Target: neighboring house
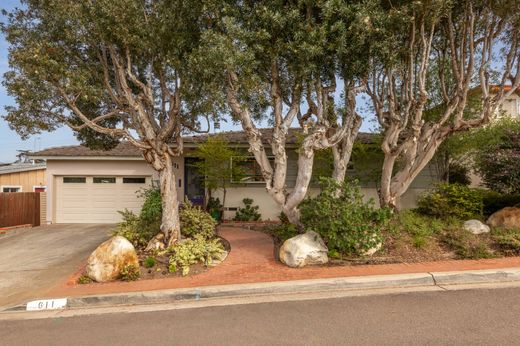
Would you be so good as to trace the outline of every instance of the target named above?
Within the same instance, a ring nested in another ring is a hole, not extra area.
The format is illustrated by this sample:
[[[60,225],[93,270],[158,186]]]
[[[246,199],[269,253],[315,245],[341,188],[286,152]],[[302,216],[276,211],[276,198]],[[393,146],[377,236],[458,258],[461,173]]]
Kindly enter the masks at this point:
[[[12,164],[4,165],[0,166],[0,192],[46,192],[46,163],[14,163]]]
[[[520,118],[520,89],[517,89],[515,93],[514,93],[508,98],[504,102],[500,108],[500,110],[497,115],[497,117],[507,116],[515,118]],[[498,86],[491,87],[491,93],[496,90],[497,90]],[[506,87],[506,91],[511,90],[511,87]]]
[[[128,209],[138,213],[143,201],[136,192],[153,184],[157,181],[156,173],[143,159],[139,150],[127,142],[123,142],[111,151],[91,150],[83,146],[72,146],[47,149],[30,155],[34,159],[45,159],[47,163],[47,221],[55,223],[112,223],[120,221],[120,215],[117,211]],[[235,183],[228,189],[225,208],[225,218],[232,218],[236,209],[242,205],[242,198],[253,198],[255,204],[260,206],[260,211],[264,220],[276,220],[281,210],[267,193],[258,167],[253,157],[251,156],[239,163],[245,171],[246,177]],[[203,179],[191,164],[195,159],[193,153],[199,143],[204,142],[208,135],[185,137],[185,145],[184,156],[173,159],[174,171],[176,176],[178,197],[181,202],[186,198],[199,205],[204,202],[205,191]],[[434,169],[426,168],[403,198],[403,207],[414,207],[418,195],[438,180],[435,176]],[[294,184],[297,171],[297,130],[291,130],[287,140],[289,149],[287,183],[289,189]],[[249,145],[243,132],[223,132],[232,147],[243,150],[246,156]],[[365,182],[362,186],[362,192],[368,197],[372,197],[377,200],[377,191],[375,183]],[[357,140],[367,144],[373,143],[374,136],[370,134],[360,134]],[[381,167],[376,164],[370,173],[376,173]],[[270,129],[262,129],[268,139]],[[356,162],[349,173],[355,173]],[[316,193],[318,188],[314,187],[310,193]]]
[[[495,113],[495,120],[506,116],[514,118],[520,118],[520,88],[507,98]],[[480,104],[481,100],[481,87],[476,87],[469,91],[468,96],[469,96],[468,101],[469,104]],[[490,87],[490,95],[493,96],[499,89],[499,85],[494,85]],[[511,90],[511,86],[506,86],[505,91],[507,92]]]

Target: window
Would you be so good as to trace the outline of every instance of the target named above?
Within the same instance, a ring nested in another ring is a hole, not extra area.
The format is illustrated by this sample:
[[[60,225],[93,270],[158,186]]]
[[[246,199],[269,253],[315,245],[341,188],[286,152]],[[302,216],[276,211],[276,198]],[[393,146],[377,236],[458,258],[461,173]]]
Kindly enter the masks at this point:
[[[116,182],[116,178],[114,177],[94,177],[93,179],[93,183],[98,184],[115,184]]]
[[[261,169],[254,157],[250,156],[251,157],[240,157],[232,158],[232,163],[234,175],[232,178],[232,182],[237,183],[263,183],[264,180]],[[273,166],[274,158],[269,156],[269,160]]]
[[[123,183],[126,184],[145,184],[146,182],[146,178],[142,177],[123,177]]]
[[[46,186],[41,186],[42,185],[38,186],[33,186],[33,192],[46,192]]]
[[[22,187],[20,186],[2,186],[1,188],[1,192],[8,193],[18,192],[22,192]]]
[[[86,177],[63,177],[63,183],[86,183]]]

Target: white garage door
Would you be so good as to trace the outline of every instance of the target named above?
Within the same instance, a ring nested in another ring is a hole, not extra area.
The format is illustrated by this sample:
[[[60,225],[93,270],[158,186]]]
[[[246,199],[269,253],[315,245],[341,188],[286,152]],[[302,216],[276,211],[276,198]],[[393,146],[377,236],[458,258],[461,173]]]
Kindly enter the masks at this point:
[[[117,212],[127,209],[137,213],[140,211],[143,201],[137,196],[136,192],[141,189],[147,186],[151,183],[151,178],[147,177],[127,176],[123,177],[105,176],[65,176],[61,177],[56,177],[56,192],[55,196],[56,206],[56,223],[115,223],[121,221],[121,215]]]

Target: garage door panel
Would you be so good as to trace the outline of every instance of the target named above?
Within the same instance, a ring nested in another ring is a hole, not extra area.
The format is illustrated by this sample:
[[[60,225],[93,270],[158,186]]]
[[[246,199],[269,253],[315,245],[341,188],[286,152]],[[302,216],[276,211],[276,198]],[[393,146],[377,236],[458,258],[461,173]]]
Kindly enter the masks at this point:
[[[116,177],[116,183],[93,183],[93,176],[88,176],[85,183],[63,183],[63,177],[56,177],[56,223],[115,223],[121,221],[121,215],[117,212],[126,209],[138,213],[142,206],[143,200],[137,196],[137,191],[149,185],[151,181],[150,177],[146,178],[146,184],[124,184],[122,177]]]

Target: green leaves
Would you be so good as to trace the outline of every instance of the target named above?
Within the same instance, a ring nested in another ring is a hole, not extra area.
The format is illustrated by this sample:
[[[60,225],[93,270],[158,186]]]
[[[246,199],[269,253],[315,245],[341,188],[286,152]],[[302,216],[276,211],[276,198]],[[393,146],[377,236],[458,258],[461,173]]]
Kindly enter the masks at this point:
[[[193,205],[187,201],[180,212],[180,216],[181,230],[183,235],[187,237],[196,237],[200,236],[206,239],[210,239],[216,236],[215,230],[217,223],[210,214],[204,211],[199,207]]]
[[[427,192],[418,199],[418,211],[423,214],[443,218],[450,217],[465,220],[481,217],[483,209],[483,198],[484,194],[483,190],[470,188],[459,184],[439,184],[436,188],[431,191]]]
[[[169,272],[176,272],[180,269],[183,276],[189,275],[190,266],[199,263],[206,265],[209,265],[225,251],[223,246],[218,238],[209,240],[199,235],[192,239],[187,239],[177,243],[168,251],[172,253],[169,260]]]
[[[330,178],[321,180],[322,189],[319,195],[307,199],[300,206],[301,220],[306,230],[312,230],[321,235],[330,250],[335,250],[343,254],[350,255],[362,254],[367,250],[376,246],[381,243],[381,230],[390,217],[389,211],[385,209],[379,209],[374,206],[373,200],[365,202],[356,181],[352,182],[347,181],[343,184],[339,184]]]
[[[207,189],[213,191],[221,188],[226,189],[231,183],[231,178],[236,181],[240,180],[242,173],[238,164],[232,165],[232,160],[235,162],[239,161],[241,154],[236,150],[231,147],[229,143],[223,135],[208,136],[206,141],[198,146],[194,154],[199,160],[192,165],[196,167],[200,174],[205,177],[204,181]]]

